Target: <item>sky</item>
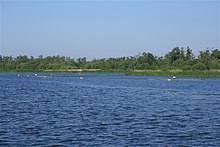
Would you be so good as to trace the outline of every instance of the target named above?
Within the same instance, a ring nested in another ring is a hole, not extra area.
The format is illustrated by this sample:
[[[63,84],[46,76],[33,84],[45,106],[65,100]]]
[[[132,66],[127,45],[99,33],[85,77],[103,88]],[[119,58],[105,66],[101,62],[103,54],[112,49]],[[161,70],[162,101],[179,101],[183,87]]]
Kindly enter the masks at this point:
[[[185,47],[189,46],[195,54],[202,50],[209,48],[220,48],[220,0],[104,0],[30,0],[0,0],[0,54],[4,56],[12,56],[25,55],[37,57],[40,55],[47,56],[51,56],[55,55],[66,56],[73,58],[87,57],[87,59],[129,56],[134,56],[143,52],[149,52],[159,56],[163,56],[175,47]]]

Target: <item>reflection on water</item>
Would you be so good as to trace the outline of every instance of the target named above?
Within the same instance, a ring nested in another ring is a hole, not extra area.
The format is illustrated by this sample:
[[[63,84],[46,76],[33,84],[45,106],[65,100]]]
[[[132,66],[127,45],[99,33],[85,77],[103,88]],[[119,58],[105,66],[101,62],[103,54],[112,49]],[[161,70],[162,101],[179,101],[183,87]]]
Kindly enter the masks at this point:
[[[87,73],[83,74],[83,79],[76,73],[55,73],[51,74],[45,73],[20,73],[18,78],[17,73],[0,73],[0,119],[0,146],[51,146],[55,145],[60,146],[182,146],[218,146],[220,135],[220,79],[198,79],[178,77],[174,80],[168,81],[168,77],[155,77],[127,76],[120,74],[91,74]]]

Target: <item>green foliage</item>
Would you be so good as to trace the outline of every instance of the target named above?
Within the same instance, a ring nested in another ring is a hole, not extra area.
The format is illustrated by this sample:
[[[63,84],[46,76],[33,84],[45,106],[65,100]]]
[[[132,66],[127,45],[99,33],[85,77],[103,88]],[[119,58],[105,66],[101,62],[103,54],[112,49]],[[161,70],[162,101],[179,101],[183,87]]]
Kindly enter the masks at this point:
[[[216,49],[214,50],[213,50],[211,54],[211,58],[215,60],[216,59],[220,59],[220,50]]]
[[[220,70],[220,50],[218,49],[211,50],[207,49],[199,52],[198,58],[197,56],[196,58],[189,47],[185,48],[187,49],[183,48],[175,47],[163,57],[158,57],[148,52],[144,52],[135,56],[114,58],[109,58],[95,59],[88,61],[86,57],[75,59],[69,57],[59,56],[50,56],[44,57],[41,55],[36,58],[32,57],[34,56],[29,57],[25,55],[21,55],[14,58],[11,56],[4,56],[0,55],[0,70],[3,71],[42,71],[47,70],[62,71],[66,71],[76,69],[100,69],[104,71],[108,70],[117,71],[147,70],[160,70],[164,71],[173,70],[181,70],[185,71],[194,70],[211,70],[215,69]]]
[[[200,62],[196,64],[191,68],[194,70],[207,70],[209,68],[203,63]]]

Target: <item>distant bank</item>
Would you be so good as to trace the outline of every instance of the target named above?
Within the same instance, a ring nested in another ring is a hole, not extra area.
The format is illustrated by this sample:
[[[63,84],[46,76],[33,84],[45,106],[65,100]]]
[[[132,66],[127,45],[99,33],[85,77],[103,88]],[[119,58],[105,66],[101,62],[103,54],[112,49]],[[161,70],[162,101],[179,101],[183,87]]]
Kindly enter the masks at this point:
[[[87,72],[101,72],[110,73],[114,72],[119,73],[123,73],[127,75],[160,76],[181,76],[204,77],[220,77],[220,49],[215,48],[211,49],[207,49],[199,52],[199,56],[195,56],[192,51],[189,47],[184,48],[176,47],[169,52],[163,56],[159,57],[151,53],[147,52],[133,56],[126,57],[106,58],[89,60],[85,57],[80,58],[76,59],[59,55],[55,56],[51,56],[43,57],[42,55],[34,58],[33,56],[29,57],[26,55],[21,55],[16,57],[8,56],[0,56],[0,71],[4,71],[27,72]]]

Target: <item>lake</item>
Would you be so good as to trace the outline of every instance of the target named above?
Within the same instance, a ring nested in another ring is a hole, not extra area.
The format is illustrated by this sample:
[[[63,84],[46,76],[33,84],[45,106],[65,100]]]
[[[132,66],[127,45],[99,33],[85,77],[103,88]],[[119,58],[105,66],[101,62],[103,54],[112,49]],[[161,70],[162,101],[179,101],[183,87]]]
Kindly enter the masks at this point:
[[[168,81],[167,79],[172,77],[146,76],[127,76],[123,74],[108,74],[86,73],[79,75],[79,73],[18,73],[0,73],[0,146],[87,146],[162,146],[220,146],[220,79],[207,78],[207,79],[184,77],[177,77]]]

